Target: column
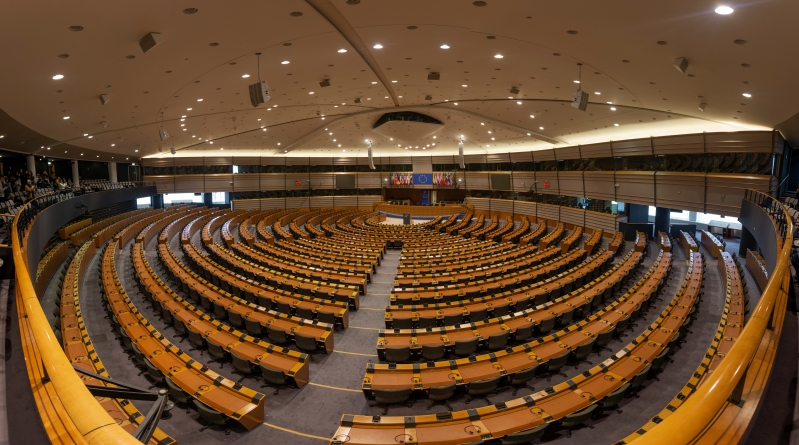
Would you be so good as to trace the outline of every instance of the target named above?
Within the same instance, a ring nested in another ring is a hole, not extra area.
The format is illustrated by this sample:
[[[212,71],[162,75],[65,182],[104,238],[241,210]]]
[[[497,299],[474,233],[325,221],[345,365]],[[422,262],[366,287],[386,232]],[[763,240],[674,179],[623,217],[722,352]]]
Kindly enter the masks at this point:
[[[656,207],[655,224],[655,232],[661,231],[669,234],[670,226],[670,209]]]
[[[34,177],[36,176],[36,172],[35,159],[34,155],[27,155],[26,157],[27,165],[27,169],[31,171]]]
[[[113,161],[108,163],[109,179],[111,183],[116,183],[118,182],[117,171],[117,163]]]
[[[649,223],[649,206],[645,205],[632,204],[628,204],[629,208],[628,221],[630,223]]]
[[[757,251],[758,247],[757,242],[752,233],[743,225],[741,232],[741,237],[739,247],[738,255],[745,259],[747,249]]]
[[[72,160],[72,172],[73,186],[78,188],[79,184],[79,174],[78,161],[76,160]]]

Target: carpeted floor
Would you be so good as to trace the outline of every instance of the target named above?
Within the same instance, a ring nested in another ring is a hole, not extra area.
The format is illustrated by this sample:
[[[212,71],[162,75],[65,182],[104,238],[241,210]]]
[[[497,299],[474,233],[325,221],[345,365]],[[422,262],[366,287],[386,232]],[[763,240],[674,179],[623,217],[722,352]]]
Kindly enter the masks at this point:
[[[302,389],[284,388],[275,396],[271,388],[260,388],[260,382],[250,377],[243,379],[242,385],[266,393],[265,424],[249,431],[233,427],[230,435],[215,429],[198,432],[202,424],[193,408],[187,415],[183,407],[174,407],[171,418],[160,421],[159,426],[181,443],[202,444],[234,443],[297,444],[320,444],[332,437],[342,414],[380,415],[382,408],[371,407],[360,390],[366,364],[378,360],[375,349],[379,330],[384,327],[383,314],[387,305],[400,255],[399,251],[389,251],[382,262],[367,295],[363,296],[360,309],[350,314],[350,328],[335,332],[335,351],[329,355],[315,354],[311,367],[311,382]],[[706,351],[718,323],[721,310],[720,277],[714,262],[709,259],[705,283],[705,295],[687,343],[674,354],[674,363],[667,364],[659,380],[649,379],[637,398],[628,398],[621,403],[622,414],[612,412],[588,423],[592,428],[585,427],[575,431],[569,440],[563,432],[555,432],[544,439],[567,443],[612,443],[635,430],[664,407],[686,382]],[[82,290],[82,310],[90,336],[103,363],[113,378],[145,388],[151,384],[133,365],[115,337],[101,305],[97,267],[99,255],[92,259]],[[683,279],[687,268],[684,254],[677,246],[674,262],[662,300],[656,302],[622,338],[613,340],[608,346],[615,352],[623,347],[654,320],[673,296]],[[188,348],[188,342],[180,343],[173,329],[165,325],[156,312],[147,307],[134,282],[130,265],[129,244],[117,260],[122,284],[137,307],[160,332],[183,348]],[[426,410],[429,400],[416,400],[411,407],[390,408],[389,415],[425,414],[446,411],[443,405]],[[188,350],[189,355],[221,374],[238,379],[229,363],[209,362],[207,354]],[[633,278],[640,277],[654,262],[657,245],[650,243],[648,256]],[[450,402],[455,410],[481,406],[486,402],[477,400],[466,406],[466,396],[460,395]],[[556,377],[549,384],[544,377],[529,382],[538,390],[562,381],[564,377]],[[588,361],[564,369],[567,374],[573,375],[592,367]],[[488,398],[495,403],[511,398],[511,391],[506,389]],[[156,265],[155,243],[150,243],[145,254],[152,265]],[[588,359],[597,364],[611,352],[592,353]],[[177,237],[171,240],[170,246],[180,259],[182,252]],[[148,403],[136,402],[136,406],[144,413],[149,408]],[[200,246],[198,234],[192,241]]]

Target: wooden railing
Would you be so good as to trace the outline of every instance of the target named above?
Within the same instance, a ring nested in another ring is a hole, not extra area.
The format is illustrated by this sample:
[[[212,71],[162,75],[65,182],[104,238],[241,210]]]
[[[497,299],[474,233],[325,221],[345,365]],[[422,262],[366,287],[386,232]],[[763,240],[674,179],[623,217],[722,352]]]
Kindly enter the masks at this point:
[[[786,309],[790,282],[789,264],[794,227],[787,210],[774,198],[759,192],[748,190],[745,199],[781,212],[772,217],[779,249],[776,266],[751,316],[739,337],[715,371],[676,411],[634,442],[636,445],[661,444],[675,445],[700,443],[737,443],[742,438],[760,403],[774,363]]]
[[[27,256],[20,240],[19,217],[27,207],[33,205],[29,203],[20,210],[14,220],[11,232],[13,257],[15,266],[16,285],[19,293],[20,311],[24,312],[27,326],[21,326],[21,335],[28,338],[26,344],[35,349],[38,354],[26,355],[32,388],[39,412],[43,417],[45,430],[53,443],[85,443],[90,445],[109,444],[142,445],[133,436],[117,424],[89,391],[67,358],[45,315],[34,288],[26,260]],[[45,422],[44,413],[54,408],[55,414],[49,413]],[[38,363],[29,363],[36,358]]]

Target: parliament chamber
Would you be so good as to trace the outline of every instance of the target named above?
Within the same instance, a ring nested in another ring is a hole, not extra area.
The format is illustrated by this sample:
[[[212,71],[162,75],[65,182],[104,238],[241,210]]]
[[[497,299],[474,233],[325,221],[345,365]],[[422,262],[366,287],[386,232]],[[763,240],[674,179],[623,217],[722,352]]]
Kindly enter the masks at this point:
[[[755,4],[678,1],[668,4],[532,3],[519,0],[291,0],[272,2],[198,2],[125,4],[9,5],[3,35],[7,88],[0,92],[0,331],[4,346],[0,369],[0,444],[224,444],[433,445],[596,444],[799,444],[796,411],[799,335],[796,300],[799,259],[799,159],[792,156],[799,141],[798,92],[791,88],[793,59],[778,57],[775,49],[799,47],[789,30],[798,5],[782,0]]]

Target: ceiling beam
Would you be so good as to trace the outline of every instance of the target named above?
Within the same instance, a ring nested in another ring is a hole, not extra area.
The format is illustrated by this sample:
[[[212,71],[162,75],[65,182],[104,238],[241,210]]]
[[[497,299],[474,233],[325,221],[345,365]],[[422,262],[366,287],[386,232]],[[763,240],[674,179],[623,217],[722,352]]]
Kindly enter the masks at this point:
[[[526,134],[528,133],[540,140],[555,145],[561,144],[565,145],[569,145],[567,142],[545,135],[533,130],[482,115],[478,113],[461,109],[440,105],[417,105],[413,106],[406,106],[394,108],[388,108],[368,110],[345,115],[323,124],[299,138],[295,141],[280,149],[276,149],[273,153],[277,154],[286,153],[309,141],[324,131],[325,127],[360,116],[372,114],[381,114],[389,112],[434,110],[452,112],[476,118],[501,125],[511,130]]]
[[[387,78],[357,32],[349,22],[330,0],[305,0],[311,6],[335,28],[350,44],[355,49],[381,82],[391,98],[395,106],[399,106],[398,98]]]

